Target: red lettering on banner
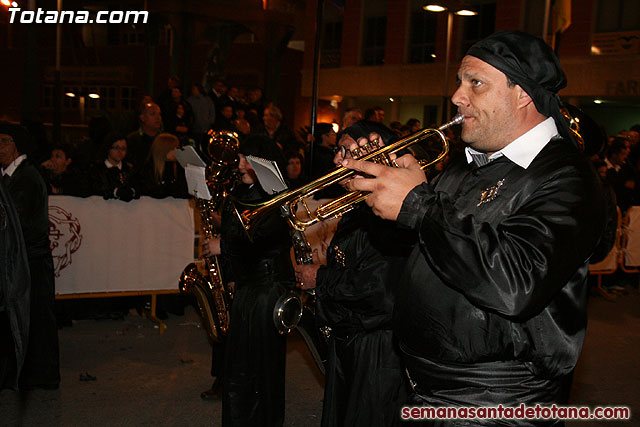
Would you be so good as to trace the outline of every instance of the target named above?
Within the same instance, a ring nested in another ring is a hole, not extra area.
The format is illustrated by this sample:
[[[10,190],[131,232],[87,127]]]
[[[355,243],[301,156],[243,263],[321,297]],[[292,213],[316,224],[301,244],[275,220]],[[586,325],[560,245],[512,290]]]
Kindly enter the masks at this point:
[[[48,213],[49,217],[49,232],[50,248],[54,263],[55,276],[59,277],[62,270],[73,263],[72,254],[76,252],[80,247],[82,242],[81,225],[78,219],[68,212],[57,206],[49,205]]]

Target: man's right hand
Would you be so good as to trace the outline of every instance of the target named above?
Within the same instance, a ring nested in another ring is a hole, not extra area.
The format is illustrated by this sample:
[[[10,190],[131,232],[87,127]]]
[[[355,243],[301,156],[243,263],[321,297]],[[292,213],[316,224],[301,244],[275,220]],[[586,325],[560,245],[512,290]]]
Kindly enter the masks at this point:
[[[361,172],[372,177],[366,177],[359,175],[349,181],[346,185],[347,189],[351,191],[356,190],[370,192],[366,202],[372,209],[374,213],[382,218],[396,221],[405,198],[412,189],[421,184],[427,182],[426,177],[417,160],[412,155],[407,154],[395,160],[397,168],[367,161],[361,161],[347,158],[342,164],[347,168]]]

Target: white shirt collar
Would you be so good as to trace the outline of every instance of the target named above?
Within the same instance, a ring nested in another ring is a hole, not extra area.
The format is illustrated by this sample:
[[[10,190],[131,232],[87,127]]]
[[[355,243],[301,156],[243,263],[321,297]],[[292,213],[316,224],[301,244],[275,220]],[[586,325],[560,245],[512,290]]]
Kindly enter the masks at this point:
[[[119,164],[114,165],[110,163],[106,158],[104,163],[108,169],[109,169],[113,167],[117,167],[118,169],[122,170],[122,162],[117,163]]]
[[[558,131],[554,119],[549,117],[510,143],[502,149],[492,154],[488,159],[491,161],[504,155],[507,158],[523,168],[526,169],[540,152],[554,136],[558,135]],[[482,154],[470,147],[466,147],[465,152],[468,164],[473,161],[472,154]]]
[[[12,175],[20,164],[27,158],[27,154],[23,154],[19,156],[16,159],[4,169],[2,169],[2,174],[12,176]]]

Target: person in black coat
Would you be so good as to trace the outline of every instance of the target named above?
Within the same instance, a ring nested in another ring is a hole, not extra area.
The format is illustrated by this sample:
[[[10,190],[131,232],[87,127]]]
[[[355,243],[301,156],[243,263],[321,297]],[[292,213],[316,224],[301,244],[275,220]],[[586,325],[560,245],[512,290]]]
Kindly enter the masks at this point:
[[[127,202],[140,197],[140,190],[135,179],[134,168],[132,164],[126,160],[128,149],[127,141],[123,136],[113,133],[106,136],[101,149],[101,159],[93,165],[90,176],[91,180],[92,193],[101,196],[106,200],[111,199],[115,199]]]
[[[355,209],[342,217],[329,246],[326,264],[295,265],[296,276],[303,289],[316,289],[316,324],[331,327],[321,426],[392,426],[396,420],[409,391],[400,354],[392,329],[392,318],[396,279],[402,272],[415,240],[407,230],[401,230],[395,223],[377,218],[366,205],[358,205]],[[371,132],[379,133],[390,143],[394,138],[393,132],[382,124],[361,121],[344,130],[338,145],[347,149],[353,148],[358,139],[368,137]],[[338,165],[344,159],[340,150],[334,160]]]
[[[233,205],[228,198],[222,210],[221,238],[206,241],[203,248],[205,254],[221,255],[229,260],[234,280],[234,297],[231,309],[229,332],[225,342],[226,348],[223,390],[222,426],[282,426],[284,419],[286,336],[279,333],[273,322],[273,311],[276,301],[289,288],[295,286],[290,255],[291,242],[287,224],[277,211],[267,215],[257,226],[250,239],[235,215]],[[259,185],[254,171],[245,156],[252,155],[267,159],[284,161],[277,146],[264,136],[252,135],[240,143],[239,167],[243,182],[232,193],[233,199],[254,204],[271,198]]]
[[[18,216],[13,202],[5,190],[4,185],[0,185],[0,247],[0,389],[10,388],[17,389],[19,376],[24,362],[28,338],[30,309],[29,305],[30,289],[30,276],[26,250]],[[8,138],[8,135],[0,135],[0,139]]]
[[[91,193],[91,186],[85,168],[75,164],[74,160],[74,156],[72,148],[66,145],[56,145],[51,150],[50,158],[41,163],[40,169],[46,184],[49,195],[67,195],[81,197],[88,197]]]
[[[287,163],[284,173],[287,184],[290,189],[296,189],[308,182],[303,173],[304,157],[299,151],[290,151],[284,153]]]
[[[158,105],[152,102],[149,102],[142,105],[142,109],[139,117],[140,127],[135,131],[127,135],[128,155],[128,161],[133,164],[135,169],[139,169],[144,163],[149,154],[150,148],[156,136],[161,133],[163,126],[162,112]]]
[[[27,351],[19,382],[19,389],[26,390],[37,388],[48,389],[57,389],[60,381],[59,362],[59,346],[54,305],[55,293],[53,260],[49,245],[48,231],[49,227],[47,190],[43,179],[36,166],[32,164],[25,153],[29,152],[29,135],[21,126],[3,124],[0,128],[0,165],[2,169],[4,188],[11,198],[17,210],[27,253],[31,284],[29,332]]]
[[[310,180],[318,178],[335,169],[334,158],[336,150],[337,135],[333,128],[331,123],[317,123],[315,133],[313,136],[314,140],[313,151],[313,165],[307,164],[307,175]],[[311,154],[308,150],[305,158],[310,158]]]
[[[179,146],[179,140],[175,135],[164,133],[158,135],[151,146],[149,154],[138,176],[138,181],[142,195],[157,198],[164,198],[168,197],[181,198],[187,198],[189,197],[185,174],[184,170],[175,157],[175,151]]]
[[[264,109],[264,112],[260,111],[259,114],[263,113],[262,120],[262,124],[259,126],[251,126],[252,132],[267,136],[272,141],[284,152],[291,151],[297,151],[304,148],[301,141],[297,140],[292,130],[283,123],[283,116],[281,110],[272,104]]]

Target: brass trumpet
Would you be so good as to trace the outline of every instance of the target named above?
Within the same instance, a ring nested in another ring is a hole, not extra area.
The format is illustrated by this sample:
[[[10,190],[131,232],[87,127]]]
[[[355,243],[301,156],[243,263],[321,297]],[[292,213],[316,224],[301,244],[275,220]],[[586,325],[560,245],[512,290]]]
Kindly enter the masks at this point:
[[[286,191],[265,202],[254,204],[243,203],[239,201],[234,201],[235,212],[248,235],[252,235],[255,225],[262,217],[278,208],[295,230],[302,231],[315,223],[343,215],[353,209],[355,204],[364,200],[368,197],[369,193],[360,191],[351,192],[320,206],[312,213],[304,200],[324,188],[355,175],[356,171],[340,166],[329,173],[297,189]],[[372,161],[389,165],[394,165],[388,155],[397,153],[416,143],[425,141],[436,135],[441,139],[442,147],[435,159],[428,161],[420,162],[421,168],[424,169],[442,160],[448,154],[449,144],[443,132],[447,127],[463,123],[464,117],[460,114],[436,129],[424,129],[410,136],[372,151],[360,157],[359,160]],[[299,204],[303,206],[308,218],[300,218],[297,213]]]

